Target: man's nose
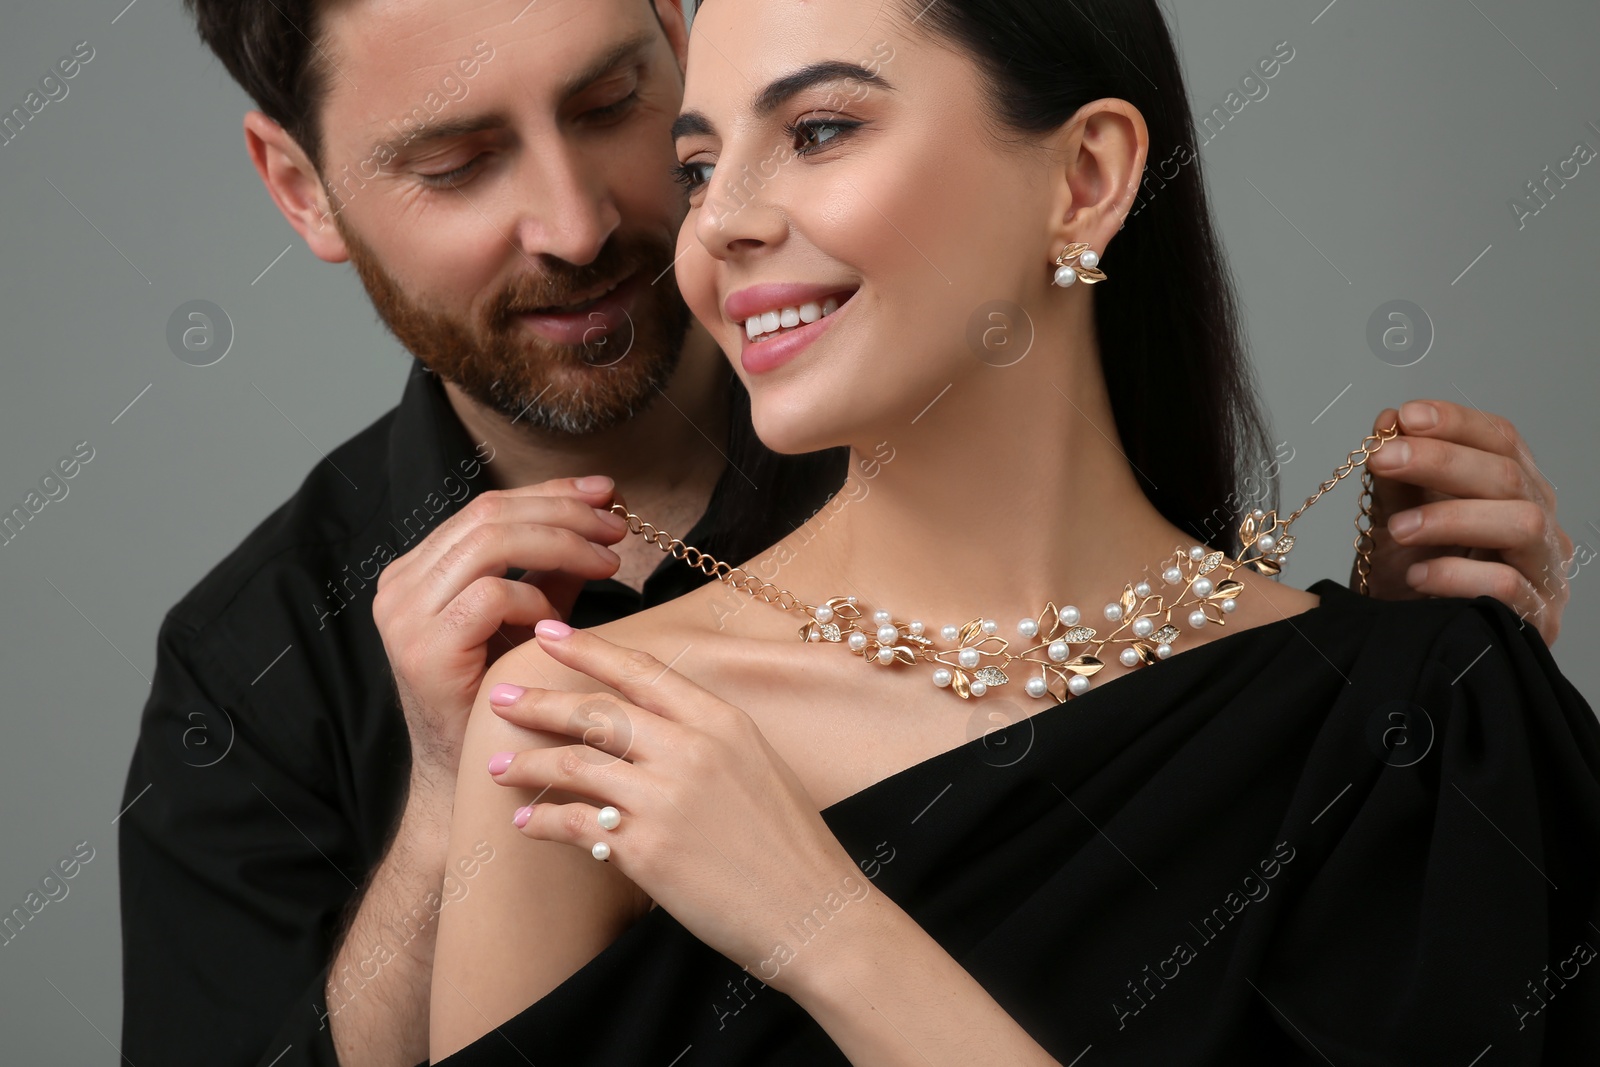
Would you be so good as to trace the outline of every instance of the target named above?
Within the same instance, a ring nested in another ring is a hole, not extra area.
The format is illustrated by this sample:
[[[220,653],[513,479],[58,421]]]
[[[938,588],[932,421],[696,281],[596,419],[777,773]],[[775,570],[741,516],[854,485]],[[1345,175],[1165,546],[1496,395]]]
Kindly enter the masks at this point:
[[[524,184],[514,243],[531,259],[545,254],[579,266],[592,262],[621,224],[621,215],[604,175],[595,172],[583,156],[564,145],[559,151],[538,153]]]

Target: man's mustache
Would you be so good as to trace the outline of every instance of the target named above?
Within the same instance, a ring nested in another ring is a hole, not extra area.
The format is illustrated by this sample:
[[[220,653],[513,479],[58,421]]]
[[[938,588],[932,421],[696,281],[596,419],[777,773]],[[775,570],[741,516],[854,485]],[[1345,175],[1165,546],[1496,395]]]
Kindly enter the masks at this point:
[[[631,253],[622,252],[579,268],[558,266],[542,275],[522,275],[510,283],[493,305],[492,315],[496,322],[503,322],[515,315],[571,305],[597,295],[646,266],[656,258],[654,249],[642,249]]]

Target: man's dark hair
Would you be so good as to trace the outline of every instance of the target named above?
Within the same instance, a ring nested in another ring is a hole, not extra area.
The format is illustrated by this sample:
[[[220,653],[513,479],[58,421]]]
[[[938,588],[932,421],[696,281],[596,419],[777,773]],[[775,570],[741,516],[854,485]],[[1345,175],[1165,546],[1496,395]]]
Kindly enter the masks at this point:
[[[314,0],[184,0],[184,5],[196,21],[199,36],[261,110],[293,137],[320,173],[323,163],[319,115],[333,78],[338,77],[320,25],[321,4]],[[661,23],[653,0],[645,1]]]
[[[184,0],[184,5],[196,20],[198,34],[260,109],[288,132],[320,171],[322,143],[317,119],[334,71],[322,43],[317,0]]]

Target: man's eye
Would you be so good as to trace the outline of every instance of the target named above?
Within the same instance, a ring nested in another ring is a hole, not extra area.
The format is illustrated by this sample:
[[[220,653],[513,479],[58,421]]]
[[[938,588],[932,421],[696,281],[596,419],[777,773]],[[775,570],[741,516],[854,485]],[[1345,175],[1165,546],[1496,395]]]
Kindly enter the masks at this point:
[[[480,157],[476,156],[465,164],[450,171],[437,174],[424,174],[419,172],[418,176],[426,186],[437,188],[449,188],[469,176]]]
[[[640,94],[637,88],[632,93],[615,103],[592,109],[584,114],[586,118],[603,120],[620,116],[628,110],[639,100]]]

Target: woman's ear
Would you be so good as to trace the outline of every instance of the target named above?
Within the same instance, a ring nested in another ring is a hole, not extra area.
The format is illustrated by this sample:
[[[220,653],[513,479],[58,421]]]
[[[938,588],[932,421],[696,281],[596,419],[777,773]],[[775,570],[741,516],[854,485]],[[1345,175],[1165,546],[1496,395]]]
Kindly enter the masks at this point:
[[[1136,107],[1122,99],[1106,98],[1086,104],[1054,136],[1049,148],[1055,161],[1052,238],[1058,246],[1082,241],[1102,254],[1122,226],[1137,197],[1149,149],[1149,134],[1146,122]]]

